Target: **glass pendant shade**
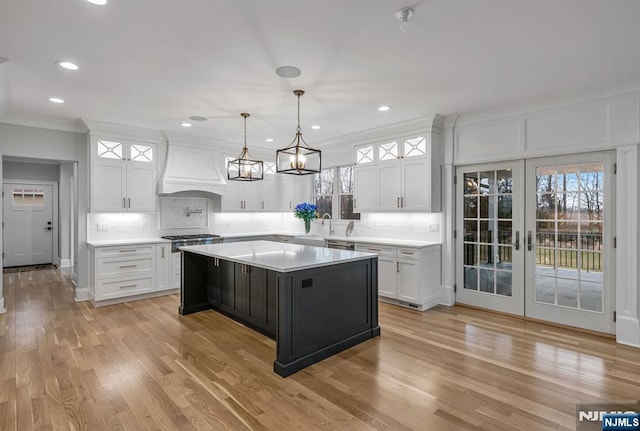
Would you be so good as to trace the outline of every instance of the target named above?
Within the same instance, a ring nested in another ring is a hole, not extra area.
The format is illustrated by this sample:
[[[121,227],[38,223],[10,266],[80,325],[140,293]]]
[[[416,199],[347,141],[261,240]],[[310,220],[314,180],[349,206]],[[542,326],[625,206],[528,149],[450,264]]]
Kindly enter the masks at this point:
[[[227,172],[228,180],[237,181],[252,181],[263,180],[264,168],[263,161],[255,159],[253,157],[249,152],[246,143],[246,119],[250,115],[246,113],[242,113],[241,115],[244,119],[245,130],[244,139],[244,146],[240,155],[235,159],[228,162],[227,167]]]
[[[298,98],[298,126],[296,132],[296,136],[288,147],[276,151],[276,169],[278,173],[282,173],[296,175],[305,175],[319,173],[321,170],[321,151],[311,148],[303,139],[300,126],[300,98],[305,92],[301,90],[295,90],[294,93]]]

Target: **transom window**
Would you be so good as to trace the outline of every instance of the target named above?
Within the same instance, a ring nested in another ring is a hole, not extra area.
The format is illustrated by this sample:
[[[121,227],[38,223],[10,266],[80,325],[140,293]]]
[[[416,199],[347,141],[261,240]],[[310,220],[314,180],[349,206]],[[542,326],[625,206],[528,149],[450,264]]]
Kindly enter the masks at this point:
[[[372,145],[361,147],[356,149],[356,164],[363,164],[370,163],[374,162],[374,149]]]
[[[272,162],[264,161],[264,174],[275,175],[276,173],[276,167],[274,162]]]
[[[135,144],[131,145],[131,155],[130,160],[134,161],[145,162],[153,162],[153,148],[150,146]]]
[[[425,138],[421,136],[413,139],[408,139],[404,141],[404,157],[410,157],[421,156],[426,154],[426,143]]]
[[[116,159],[123,159],[123,148],[122,144],[118,142],[102,140],[97,141],[98,148],[97,155],[99,158]]]
[[[392,142],[384,144],[380,144],[378,148],[378,159],[382,161],[387,160],[392,160],[398,158],[398,146],[397,142]]]

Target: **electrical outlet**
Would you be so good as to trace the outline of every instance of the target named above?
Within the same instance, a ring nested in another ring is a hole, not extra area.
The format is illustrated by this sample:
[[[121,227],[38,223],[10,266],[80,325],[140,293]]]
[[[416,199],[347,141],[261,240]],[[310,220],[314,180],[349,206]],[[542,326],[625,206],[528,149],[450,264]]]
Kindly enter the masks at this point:
[[[106,223],[98,223],[97,226],[97,231],[109,231],[110,229],[110,225]]]
[[[439,224],[429,224],[428,228],[429,232],[438,232],[439,230]]]

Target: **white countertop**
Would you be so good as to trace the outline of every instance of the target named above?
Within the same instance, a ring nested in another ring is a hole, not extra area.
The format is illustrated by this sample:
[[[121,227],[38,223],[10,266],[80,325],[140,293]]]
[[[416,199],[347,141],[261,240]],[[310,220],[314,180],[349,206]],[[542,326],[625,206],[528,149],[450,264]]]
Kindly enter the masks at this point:
[[[161,238],[138,238],[134,239],[121,239],[113,240],[91,241],[87,241],[88,245],[95,248],[101,247],[116,246],[121,246],[136,245],[145,244],[166,243],[170,243],[171,241]]]
[[[181,247],[181,250],[249,265],[279,272],[289,272],[372,258],[378,256],[373,253],[360,252],[325,248],[269,241],[247,241],[245,242],[226,243]]]

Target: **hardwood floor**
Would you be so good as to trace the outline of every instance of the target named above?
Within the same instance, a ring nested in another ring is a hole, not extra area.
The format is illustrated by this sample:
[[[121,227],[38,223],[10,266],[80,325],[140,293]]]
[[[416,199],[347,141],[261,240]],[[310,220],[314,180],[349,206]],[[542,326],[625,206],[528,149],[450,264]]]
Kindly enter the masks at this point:
[[[640,398],[640,350],[620,345],[609,339],[469,309],[440,307],[421,313],[380,303],[382,335],[284,379],[271,372],[276,349],[273,341],[212,311],[179,317],[177,295],[98,308],[88,302],[74,303],[70,284],[57,269],[4,275],[5,300],[8,312],[0,317],[0,430],[462,430],[567,430],[575,428],[576,402]]]

